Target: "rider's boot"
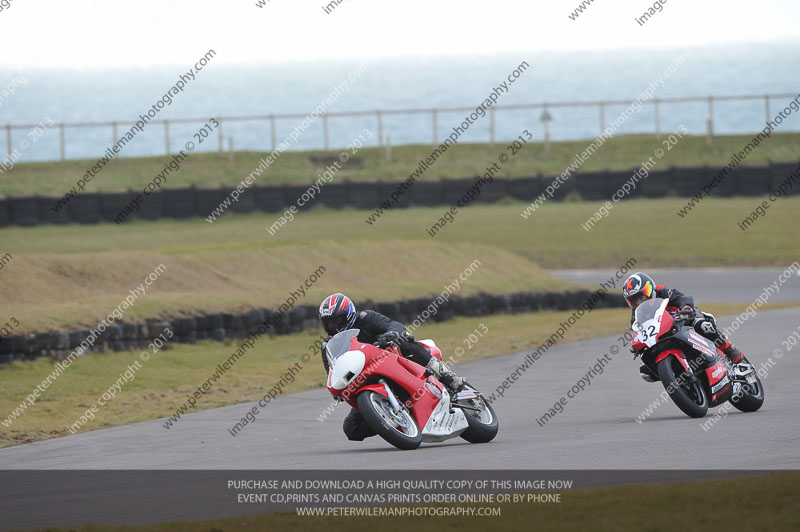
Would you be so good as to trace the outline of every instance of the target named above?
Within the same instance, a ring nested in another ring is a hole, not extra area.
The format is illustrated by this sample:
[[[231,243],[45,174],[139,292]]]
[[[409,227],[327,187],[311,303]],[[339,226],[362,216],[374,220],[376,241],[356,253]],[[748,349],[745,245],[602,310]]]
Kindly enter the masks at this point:
[[[738,364],[743,360],[744,356],[742,352],[727,338],[724,343],[719,347],[726,355],[730,361],[734,364]]]
[[[432,357],[426,367],[427,367],[442,384],[454,393],[458,393],[463,388],[466,383],[465,379],[457,375],[440,360],[438,358]]]
[[[640,373],[640,377],[647,382],[656,382],[660,379],[651,371],[649,367],[644,364],[641,364],[639,369]]]

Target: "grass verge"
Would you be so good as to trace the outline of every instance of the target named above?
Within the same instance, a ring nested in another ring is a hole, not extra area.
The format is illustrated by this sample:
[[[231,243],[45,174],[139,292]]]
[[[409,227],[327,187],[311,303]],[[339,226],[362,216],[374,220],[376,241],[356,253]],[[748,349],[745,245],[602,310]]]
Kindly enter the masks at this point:
[[[741,198],[717,199],[712,196],[706,199],[684,219],[675,214],[685,203],[685,199],[630,200],[617,204],[607,217],[588,232],[579,227],[600,208],[601,202],[546,203],[527,219],[520,217],[527,204],[513,202],[460,209],[456,217],[432,238],[424,231],[441,217],[445,207],[398,209],[386,212],[374,226],[363,223],[369,212],[348,209],[338,210],[315,209],[299,214],[272,238],[264,230],[278,218],[275,214],[230,215],[212,225],[203,220],[148,222],[144,221],[118,226],[114,224],[22,227],[12,227],[0,230],[4,248],[15,254],[41,253],[156,252],[167,254],[198,253],[205,249],[233,252],[244,249],[263,248],[278,251],[274,246],[306,244],[308,250],[330,243],[345,249],[364,241],[381,242],[398,241],[390,252],[393,261],[406,264],[408,270],[418,267],[416,261],[404,257],[425,243],[487,244],[523,256],[546,268],[616,268],[632,256],[638,258],[640,267],[785,266],[796,259],[797,242],[793,228],[800,226],[800,197],[781,198],[746,232],[736,225],[759,204],[763,198]],[[16,268],[12,261],[2,271],[4,278]]]
[[[268,154],[263,152],[237,152],[232,159],[227,154],[209,153],[193,153],[185,160],[177,173],[169,175],[166,187],[179,188],[194,185],[199,187],[236,186],[259,165],[259,160]],[[61,197],[83,176],[95,161],[76,161],[22,163],[4,173],[1,193],[8,196],[46,195]],[[391,160],[387,160],[383,148],[361,148],[337,174],[336,178],[356,181],[405,179],[431,151],[430,145],[392,147]],[[552,142],[547,153],[543,143],[531,143],[503,167],[501,177],[533,176],[538,172],[553,176],[562,173],[577,154],[584,151],[592,140]],[[731,153],[736,153],[751,139],[753,135],[715,136],[712,146],[701,136],[686,136],[660,160],[659,166],[701,166],[722,167],[730,161]],[[86,192],[140,190],[171,161],[171,157],[114,158],[86,187]],[[634,135],[611,138],[580,168],[585,171],[634,169],[653,154],[653,150],[663,145],[650,135]],[[261,184],[286,183],[307,184],[312,182],[338,155],[338,151],[289,151],[283,153],[259,180]],[[499,141],[493,148],[487,144],[463,144],[449,148],[445,156],[425,173],[425,180],[446,177],[470,177],[498,159],[499,154],[505,152],[505,142]],[[800,148],[800,133],[775,133],[747,158],[746,165],[764,164],[770,161],[796,162]]]

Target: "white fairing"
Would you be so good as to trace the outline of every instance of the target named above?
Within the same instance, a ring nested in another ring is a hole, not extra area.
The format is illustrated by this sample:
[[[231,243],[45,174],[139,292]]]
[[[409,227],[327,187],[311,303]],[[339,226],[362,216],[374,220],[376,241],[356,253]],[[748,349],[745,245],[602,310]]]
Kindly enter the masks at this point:
[[[665,299],[652,318],[643,323],[634,322],[632,329],[638,333],[638,339],[650,348],[655,345],[658,339],[662,318],[669,301]]]
[[[439,403],[432,413],[427,423],[422,432],[422,440],[425,442],[439,442],[447,439],[456,437],[469,427],[464,412],[460,409],[455,409],[453,414],[449,413],[451,403],[449,394],[445,393],[440,393],[437,388],[433,387],[434,394],[441,399]],[[430,348],[438,348],[432,339],[425,339],[418,342]]]
[[[445,393],[432,413],[422,432],[422,442],[437,442],[456,437],[469,427],[464,412],[459,408],[454,409],[454,414],[449,413],[451,404],[449,394]]]
[[[353,351],[351,350],[336,358],[333,362],[328,377],[328,385],[332,388],[339,390],[346,388],[362,371],[365,366],[366,358],[364,353],[360,351]]]

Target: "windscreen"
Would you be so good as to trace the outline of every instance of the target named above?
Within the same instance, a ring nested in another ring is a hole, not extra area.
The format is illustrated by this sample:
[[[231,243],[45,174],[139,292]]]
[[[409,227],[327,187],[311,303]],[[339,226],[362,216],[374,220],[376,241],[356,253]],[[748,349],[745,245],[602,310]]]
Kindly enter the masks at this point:
[[[332,361],[351,349],[352,338],[357,337],[359,333],[359,329],[350,329],[337,334],[330,339],[327,343],[328,358]]]
[[[641,324],[642,324],[655,317],[658,311],[665,300],[660,298],[655,298],[646,301],[638,306],[635,312],[635,322]]]

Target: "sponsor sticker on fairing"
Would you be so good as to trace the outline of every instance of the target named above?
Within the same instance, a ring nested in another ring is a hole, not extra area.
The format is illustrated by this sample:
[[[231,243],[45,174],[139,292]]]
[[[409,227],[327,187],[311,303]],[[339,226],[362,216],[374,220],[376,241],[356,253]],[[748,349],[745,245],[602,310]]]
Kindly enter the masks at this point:
[[[721,381],[716,384],[711,388],[712,394],[716,394],[719,390],[729,383],[729,379],[726,375]]]
[[[711,355],[712,356],[716,354],[710,350],[706,345],[693,342],[691,342],[691,345],[697,350],[705,354]]]
[[[697,341],[701,343],[705,344],[710,341],[709,340],[696,332],[696,331],[692,329],[689,332],[690,339]]]
[[[458,393],[456,400],[464,400],[477,398],[477,396],[474,391],[470,390],[465,390],[463,391]]]

